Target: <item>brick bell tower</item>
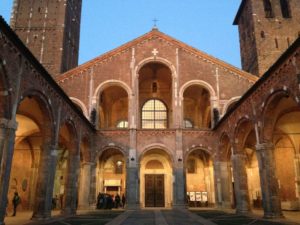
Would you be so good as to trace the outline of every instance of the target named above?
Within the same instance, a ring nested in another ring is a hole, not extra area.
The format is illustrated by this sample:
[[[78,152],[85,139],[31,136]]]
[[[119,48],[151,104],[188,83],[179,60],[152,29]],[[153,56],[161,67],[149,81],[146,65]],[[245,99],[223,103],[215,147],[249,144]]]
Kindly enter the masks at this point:
[[[10,23],[12,28],[40,62],[54,78],[58,75],[77,66],[78,64],[78,56],[80,32],[80,25],[82,0],[14,0],[13,10]]]
[[[242,0],[240,7],[234,21],[234,25],[238,25],[240,40],[241,59],[242,63],[242,69],[258,76],[263,75],[268,69],[279,57],[295,40],[300,34],[300,0]]]

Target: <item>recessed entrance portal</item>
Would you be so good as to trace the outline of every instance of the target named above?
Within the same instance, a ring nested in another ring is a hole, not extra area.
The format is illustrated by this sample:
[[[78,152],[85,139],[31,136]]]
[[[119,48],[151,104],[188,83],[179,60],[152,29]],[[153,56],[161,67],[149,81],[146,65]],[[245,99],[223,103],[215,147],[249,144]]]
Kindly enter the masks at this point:
[[[146,174],[145,177],[145,207],[163,207],[165,206],[164,201],[164,175]]]
[[[140,174],[140,195],[141,207],[171,207],[172,202],[173,190],[173,183],[172,185],[173,176],[171,160],[170,156],[163,150],[159,149],[152,149],[143,154],[141,161]]]

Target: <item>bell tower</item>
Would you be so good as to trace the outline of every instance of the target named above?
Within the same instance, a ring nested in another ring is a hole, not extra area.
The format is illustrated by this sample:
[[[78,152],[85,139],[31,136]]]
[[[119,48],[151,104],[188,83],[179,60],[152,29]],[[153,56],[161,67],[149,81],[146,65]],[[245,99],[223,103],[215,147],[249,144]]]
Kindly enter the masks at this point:
[[[54,77],[77,66],[78,64],[78,56],[80,32],[80,25],[82,0],[14,0],[13,10],[10,23],[12,28],[31,51],[41,64],[47,69],[50,74]]]
[[[269,68],[292,43],[296,40],[300,33],[300,7],[299,0],[242,0],[240,7],[234,21],[234,25],[238,25],[240,40],[241,59],[242,63],[242,69],[255,75],[262,76]]]

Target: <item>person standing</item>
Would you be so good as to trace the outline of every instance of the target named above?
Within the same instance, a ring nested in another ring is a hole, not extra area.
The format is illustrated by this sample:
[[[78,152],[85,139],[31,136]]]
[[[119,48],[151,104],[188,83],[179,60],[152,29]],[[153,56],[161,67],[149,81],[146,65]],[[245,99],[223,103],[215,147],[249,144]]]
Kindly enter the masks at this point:
[[[14,195],[12,202],[13,204],[13,215],[11,216],[16,216],[16,213],[17,207],[20,203],[21,202],[21,198],[19,197],[18,192],[15,192]]]
[[[123,209],[125,207],[126,199],[124,194],[123,194],[121,199],[122,203],[122,204]]]

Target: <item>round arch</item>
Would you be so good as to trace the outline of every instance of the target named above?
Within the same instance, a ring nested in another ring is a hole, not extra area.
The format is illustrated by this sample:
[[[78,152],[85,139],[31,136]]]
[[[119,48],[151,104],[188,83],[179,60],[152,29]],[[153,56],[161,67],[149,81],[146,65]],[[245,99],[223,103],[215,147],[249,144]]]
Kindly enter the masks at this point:
[[[140,162],[143,157],[144,157],[146,153],[154,149],[158,149],[161,150],[166,153],[171,161],[172,165],[174,164],[174,157],[172,157],[173,155],[172,151],[165,145],[160,143],[155,143],[148,145],[144,147],[138,157],[138,162]]]
[[[73,97],[70,97],[70,98],[74,103],[80,107],[82,111],[86,118],[88,118],[88,112],[87,108],[83,102],[77,98]]]
[[[114,86],[118,86],[124,89],[127,93],[129,99],[130,99],[132,95],[132,91],[130,87],[124,82],[119,80],[112,79],[101,83],[95,90],[92,100],[93,105],[98,104],[99,104],[99,100],[100,94],[102,91],[108,87]]]
[[[223,108],[223,112],[222,115],[225,115],[228,110],[232,105],[233,104],[237,102],[241,97],[242,96],[238,96],[230,98],[224,106]]]
[[[139,77],[139,72],[143,66],[144,66],[149,63],[160,63],[162,64],[171,70],[172,79],[175,79],[173,78],[177,77],[177,73],[174,65],[168,60],[164,58],[160,57],[149,57],[139,62],[135,68],[135,71],[136,79],[140,78]]]
[[[216,98],[216,94],[215,91],[212,86],[208,83],[202,80],[193,80],[189,81],[182,85],[181,89],[180,87],[179,95],[180,99],[183,99],[183,95],[185,90],[189,87],[193,85],[196,85],[204,87],[209,91],[211,98]]]
[[[262,127],[263,129],[261,133],[260,139],[264,141],[271,141],[274,128],[275,125],[278,118],[278,115],[274,115],[274,111],[282,99],[285,98],[290,100],[292,104],[295,104],[295,106],[299,106],[297,103],[296,98],[289,89],[285,88],[281,89],[282,88],[275,90],[274,90],[266,99],[263,103],[262,116],[262,122],[263,126]]]

